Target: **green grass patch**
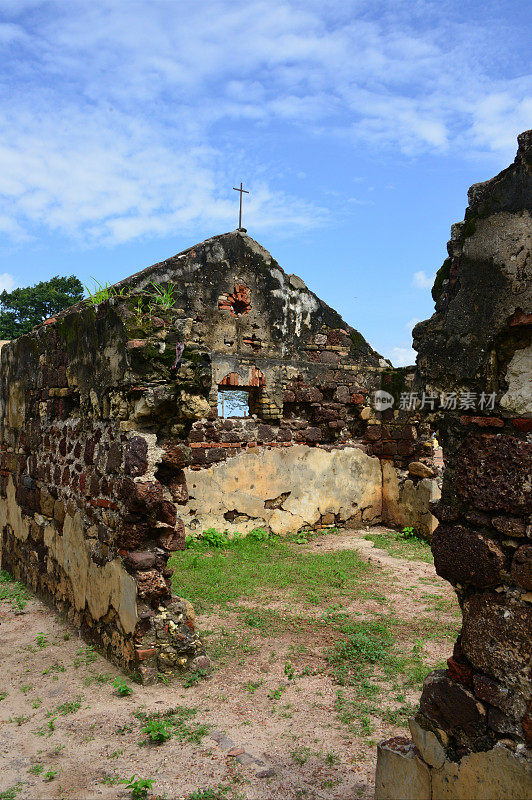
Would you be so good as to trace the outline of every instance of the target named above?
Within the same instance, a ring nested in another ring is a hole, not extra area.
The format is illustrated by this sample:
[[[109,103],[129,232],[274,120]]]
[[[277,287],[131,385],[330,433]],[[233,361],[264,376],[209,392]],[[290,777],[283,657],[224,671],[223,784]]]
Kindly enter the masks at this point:
[[[98,655],[93,646],[92,645],[88,645],[78,649],[76,657],[74,659],[74,667],[78,668],[81,666],[87,666],[98,659]]]
[[[328,660],[333,672],[336,681],[342,685],[350,685],[362,679],[373,674],[375,664],[387,671],[398,669],[398,659],[394,651],[395,637],[390,622],[384,618],[362,621],[353,621],[344,614],[338,614],[336,620],[336,626],[340,634],[340,639],[328,654]]]
[[[450,613],[456,615],[462,615],[455,595],[450,598],[440,596],[442,595],[431,593],[425,593],[421,595],[422,599],[427,601],[435,611]]]
[[[402,533],[389,531],[389,532],[370,533],[363,538],[373,542],[375,547],[384,550],[394,557],[410,560],[421,561],[432,564],[434,561],[429,543],[415,536],[406,536]]]
[[[258,649],[251,642],[251,635],[226,629],[223,627],[215,631],[203,630],[201,634],[205,641],[208,652],[211,659],[221,665],[225,664],[226,662],[235,660],[240,664],[244,664],[249,655],[253,654]]]
[[[368,591],[379,572],[374,565],[366,563],[356,551],[342,551],[314,554],[302,553],[294,543],[276,538],[262,539],[248,537],[231,540],[223,546],[192,548],[174,555],[168,565],[174,567],[173,585],[178,594],[190,600],[199,612],[226,607],[242,599],[256,600],[264,597],[265,592],[274,591],[287,593],[295,600],[311,605],[319,605],[347,597],[358,597],[361,591]]]
[[[382,707],[382,701],[370,700],[356,693],[351,697],[347,697],[344,690],[340,689],[337,693],[335,707],[339,720],[351,731],[366,737],[371,735],[375,729],[375,723],[380,721],[396,727],[406,728],[407,720],[415,715],[418,709],[417,705],[404,701],[398,706],[390,706]]]
[[[440,612],[433,611],[408,620],[400,618],[395,618],[395,625],[402,638],[418,641],[420,640],[424,641],[428,640],[437,641],[444,643],[449,642],[454,642],[459,632],[461,625],[461,617],[450,619]]]
[[[15,610],[23,610],[32,596],[22,584],[12,578],[7,572],[2,570],[0,573],[0,601],[7,601]]]
[[[5,790],[0,792],[0,800],[15,800],[16,796],[22,790],[23,786],[23,782],[18,782],[17,784]]]
[[[406,702],[396,708],[387,708],[382,710],[381,715],[382,720],[395,726],[406,726],[407,721],[417,713],[418,709],[418,704]]]
[[[60,715],[64,716],[70,714],[75,713],[81,708],[82,702],[82,697],[78,696],[74,701],[68,701],[63,703],[59,705],[52,711],[47,713],[47,717],[55,715]]]

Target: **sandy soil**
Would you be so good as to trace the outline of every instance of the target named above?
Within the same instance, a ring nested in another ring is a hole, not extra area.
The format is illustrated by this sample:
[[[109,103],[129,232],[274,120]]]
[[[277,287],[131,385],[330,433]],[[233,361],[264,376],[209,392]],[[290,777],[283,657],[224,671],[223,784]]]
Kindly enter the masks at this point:
[[[282,799],[337,800],[372,798],[377,740],[405,732],[403,727],[377,722],[370,736],[351,731],[338,718],[335,708],[338,688],[327,669],[324,653],[335,639],[327,626],[290,625],[270,636],[239,625],[235,610],[198,618],[200,628],[214,632],[207,636],[207,643],[223,640],[228,644],[211,677],[188,688],[178,682],[147,687],[132,684],[134,695],[120,699],[110,683],[120,673],[107,662],[89,650],[76,632],[35,599],[19,612],[6,603],[0,603],[0,698],[0,748],[1,758],[0,793],[16,786],[15,798],[38,800],[48,798],[127,798],[131,794],[116,780],[136,776],[155,779],[154,797],[184,798],[201,788],[213,788],[220,798],[254,800]],[[364,531],[316,539],[303,550],[355,548],[381,567],[386,598],[397,616],[409,621],[430,610],[435,596],[449,605],[448,620],[456,619],[454,596],[448,585],[435,576],[433,565],[393,558],[364,539]],[[140,744],[144,739],[135,711],[163,711],[176,706],[198,709],[194,721],[211,726],[200,744],[172,739],[161,745]],[[311,618],[313,612],[277,597],[262,606]],[[435,663],[450,654],[450,643],[437,640],[424,644],[425,654]],[[347,607],[361,619],[384,610],[376,600],[364,600]],[[304,675],[289,682],[283,668],[288,659]],[[416,702],[420,696],[418,687],[407,694],[406,700]],[[49,770],[56,771],[51,780],[44,778]]]

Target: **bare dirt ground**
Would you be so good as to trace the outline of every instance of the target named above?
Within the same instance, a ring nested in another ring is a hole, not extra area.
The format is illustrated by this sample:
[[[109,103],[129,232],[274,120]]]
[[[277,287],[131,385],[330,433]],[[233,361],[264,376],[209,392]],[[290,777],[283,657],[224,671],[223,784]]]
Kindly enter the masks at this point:
[[[405,733],[406,718],[418,700],[422,676],[407,682],[402,675],[376,671],[376,678],[362,683],[368,701],[361,701],[357,687],[337,684],[325,657],[338,636],[318,612],[288,601],[280,593],[257,604],[243,600],[238,607],[197,617],[215,664],[212,676],[187,687],[182,681],[145,687],[132,683],[133,695],[119,698],[111,683],[120,673],[82,641],[75,631],[34,598],[20,611],[6,601],[0,603],[0,800],[71,798],[83,800],[131,797],[131,792],[117,781],[135,776],[154,779],[154,798],[202,800],[256,800],[283,799],[369,800],[372,796],[377,740]],[[299,552],[356,549],[378,567],[382,599],[356,599],[341,610],[359,620],[380,618],[386,608],[398,620],[397,635],[415,655],[425,673],[451,654],[451,634],[458,626],[458,608],[450,587],[436,576],[432,564],[392,556],[364,538],[365,532],[350,532],[313,540]],[[176,707],[196,710],[183,736],[177,734],[162,744],[146,744],[137,713],[165,712]],[[428,619],[428,632],[419,641],[408,625],[417,620]]]

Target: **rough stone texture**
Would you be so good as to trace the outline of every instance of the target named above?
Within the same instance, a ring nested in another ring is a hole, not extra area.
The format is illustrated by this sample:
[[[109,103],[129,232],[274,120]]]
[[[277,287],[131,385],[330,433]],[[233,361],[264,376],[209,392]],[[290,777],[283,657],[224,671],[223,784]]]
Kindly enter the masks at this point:
[[[443,672],[435,672],[428,676],[424,683],[420,706],[420,713],[455,740],[459,748],[472,744],[475,749],[483,749],[491,744],[487,731],[486,711],[484,707],[467,688],[446,676]]]
[[[414,735],[423,751],[423,741],[432,733],[443,748],[445,760],[442,766],[429,762],[433,755],[426,751],[433,799],[464,800],[482,798],[521,800],[532,795],[531,751],[532,665],[531,519],[532,505],[532,401],[531,360],[532,334],[531,227],[532,195],[532,131],[519,135],[519,148],[514,164],[491,180],[471,188],[464,222],[453,226],[448,248],[449,256],[437,275],[432,294],[436,302],[436,314],[414,328],[414,346],[418,351],[416,385],[419,391],[463,395],[476,399],[472,406],[441,409],[432,417],[446,456],[441,499],[430,508],[441,522],[431,539],[437,572],[454,584],[463,613],[463,627],[445,673],[433,673],[425,681]],[[404,774],[386,787],[389,796],[403,796]],[[409,774],[413,778],[418,772],[411,766]]]
[[[532,371],[532,346],[515,351],[506,371],[506,380],[508,384],[508,388],[505,394],[500,398],[500,405],[509,412],[518,416],[523,416],[527,414],[532,414],[532,399],[530,389],[530,383]]]
[[[463,602],[463,626],[461,640],[461,645],[463,652],[473,666],[500,681],[505,685],[512,686],[516,681],[521,683],[530,692],[530,668],[532,656],[532,605],[506,596],[502,593],[498,594],[487,592],[472,595]]]
[[[529,797],[532,786],[532,768],[530,760],[523,752],[516,753],[500,743],[488,751],[472,753],[455,762],[441,757],[440,748],[432,746],[434,737],[418,727],[414,731],[416,742],[421,743],[423,760],[414,744],[398,737],[379,744],[378,749],[375,800],[525,800]],[[435,765],[430,765],[430,758],[436,760]]]
[[[422,462],[415,461],[408,464],[408,469],[409,473],[417,477],[426,478],[431,478],[435,476],[435,470]]]
[[[506,557],[501,547],[493,539],[461,525],[450,525],[440,524],[431,542],[436,571],[441,577],[453,582],[463,584],[471,584],[481,587],[498,586],[502,580],[502,572],[506,565]]]
[[[461,500],[483,511],[504,511],[510,513],[532,513],[532,487],[530,479],[532,472],[532,454],[529,442],[504,433],[476,435],[470,433],[457,454],[456,473],[456,491]]]
[[[512,560],[511,571],[512,577],[517,584],[526,590],[532,590],[532,545],[523,545],[517,549]]]

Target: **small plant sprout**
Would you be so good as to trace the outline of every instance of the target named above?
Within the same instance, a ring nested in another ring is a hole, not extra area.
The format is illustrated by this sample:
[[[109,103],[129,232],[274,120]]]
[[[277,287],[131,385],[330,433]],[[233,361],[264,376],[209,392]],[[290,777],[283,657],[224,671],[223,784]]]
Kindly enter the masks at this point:
[[[9,602],[14,609],[23,610],[31,596],[25,587],[21,583],[14,581],[6,571],[0,570],[0,601],[5,600]]]
[[[295,670],[291,662],[287,660],[285,663],[284,668],[284,674],[287,676],[288,680],[292,681],[294,679],[295,675]]]
[[[263,680],[259,680],[254,682],[250,680],[244,686],[245,689],[249,692],[253,694],[264,682]]]
[[[131,796],[132,800],[144,800],[148,795],[148,791],[152,789],[154,781],[153,779],[137,779],[136,775],[134,775],[128,780],[122,780],[121,783],[125,784],[125,788],[131,791]]]
[[[227,545],[229,541],[227,534],[219,531],[214,528],[209,528],[204,530],[200,538],[202,543],[210,547],[216,548],[219,547],[223,547]]]
[[[199,669],[188,673],[183,679],[183,684],[187,689],[197,684],[201,681],[207,679],[209,676],[209,671],[204,669]]]
[[[310,748],[303,746],[298,746],[292,753],[292,757],[294,761],[300,765],[304,765],[308,760],[311,754]]]
[[[0,800],[15,800],[16,796],[22,789],[23,783],[19,781],[15,785],[8,788],[4,791],[0,792]]]
[[[142,732],[148,735],[149,739],[154,743],[159,744],[164,743],[172,737],[172,731],[168,721],[161,719],[150,719],[142,729],[141,727]]]
[[[263,529],[259,528],[255,528],[248,533],[246,537],[250,540],[263,541],[269,540],[273,536],[267,531]]]
[[[141,323],[144,312],[144,306],[143,301],[141,296],[139,296],[134,307],[134,313],[137,320],[137,325]]]
[[[51,768],[45,772],[43,777],[45,781],[50,782],[54,780],[60,770]]]
[[[121,697],[129,696],[133,693],[133,689],[129,686],[125,680],[118,677],[113,681],[113,686],[116,690],[116,694]]]
[[[42,649],[47,646],[48,643],[47,638],[47,634],[41,632],[37,634],[36,639],[37,646],[41,649]]]
[[[280,699],[283,693],[286,689],[286,685],[284,686],[280,686],[276,689],[272,689],[268,694],[268,695],[271,699],[278,700]]]

